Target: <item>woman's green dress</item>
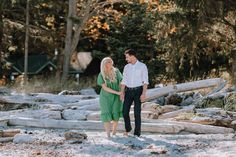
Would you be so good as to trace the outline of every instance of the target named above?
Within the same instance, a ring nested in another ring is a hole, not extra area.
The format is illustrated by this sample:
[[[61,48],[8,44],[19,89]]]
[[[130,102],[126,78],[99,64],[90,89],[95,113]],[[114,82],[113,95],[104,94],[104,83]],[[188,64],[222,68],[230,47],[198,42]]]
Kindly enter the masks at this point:
[[[101,87],[100,96],[100,105],[101,115],[100,117],[102,122],[117,121],[118,121],[121,116],[122,118],[122,112],[123,104],[121,100],[120,101],[120,96],[118,95],[107,92],[103,89]],[[120,91],[120,83],[122,79],[122,75],[118,69],[116,69],[116,80],[113,82],[109,81],[111,80],[106,80],[106,86],[110,88],[117,91]],[[97,83],[100,87],[105,82],[103,78],[101,73],[100,72],[97,79]]]

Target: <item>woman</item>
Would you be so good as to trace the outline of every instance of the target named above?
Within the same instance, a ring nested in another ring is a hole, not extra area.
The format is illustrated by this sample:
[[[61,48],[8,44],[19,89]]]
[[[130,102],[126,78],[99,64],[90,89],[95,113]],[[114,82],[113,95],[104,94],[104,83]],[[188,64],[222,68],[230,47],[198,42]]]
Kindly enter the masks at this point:
[[[113,61],[110,57],[106,57],[102,60],[100,68],[100,72],[97,79],[97,84],[102,87],[100,93],[100,103],[101,115],[100,117],[102,122],[104,122],[104,127],[107,134],[108,138],[110,137],[110,127],[112,123],[112,135],[116,135],[116,133],[118,122],[120,117],[122,117],[122,103],[120,99],[120,93],[121,95],[120,88],[120,83],[122,79],[122,75],[118,69],[113,67]]]

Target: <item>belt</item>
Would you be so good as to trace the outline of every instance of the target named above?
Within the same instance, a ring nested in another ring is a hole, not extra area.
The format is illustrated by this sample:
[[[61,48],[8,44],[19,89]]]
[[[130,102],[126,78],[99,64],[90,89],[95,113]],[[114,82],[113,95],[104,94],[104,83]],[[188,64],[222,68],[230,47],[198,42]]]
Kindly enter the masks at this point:
[[[126,90],[136,90],[142,88],[142,86],[137,86],[139,87],[126,87]]]

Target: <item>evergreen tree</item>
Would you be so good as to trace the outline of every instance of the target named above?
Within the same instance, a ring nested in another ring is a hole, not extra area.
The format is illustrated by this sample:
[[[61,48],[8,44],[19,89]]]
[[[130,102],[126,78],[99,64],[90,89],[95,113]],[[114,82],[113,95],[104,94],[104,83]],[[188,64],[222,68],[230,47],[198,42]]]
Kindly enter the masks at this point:
[[[229,69],[230,52],[235,42],[235,38],[233,41],[230,33],[235,27],[228,27],[230,23],[229,19],[233,19],[231,14],[235,14],[235,2],[231,0],[227,1],[218,1],[210,0],[206,1],[184,0],[163,0],[159,5],[165,5],[171,8],[171,9],[162,12],[160,16],[160,21],[165,24],[160,27],[162,33],[167,28],[166,34],[159,38],[159,42],[158,42],[160,50],[166,54],[165,56],[167,73],[169,78],[174,78],[179,82],[189,79],[196,79],[208,77],[211,71],[215,71],[217,75],[221,69]],[[224,34],[224,27],[227,27],[230,31]]]
[[[156,41],[153,35],[153,31],[155,28],[156,14],[151,13],[148,9],[148,5],[145,3],[140,4],[137,0],[133,3],[126,3],[115,6],[114,5],[114,9],[118,10],[123,13],[119,20],[115,17],[109,18],[108,21],[110,27],[110,31],[107,44],[110,52],[111,57],[115,60],[115,63],[120,70],[123,70],[123,68],[126,63],[124,57],[124,51],[129,48],[134,49],[137,53],[138,59],[142,61],[147,64],[149,71],[150,81],[150,85],[153,86],[155,78],[154,74],[159,73],[160,68],[158,67],[159,65],[157,58]]]

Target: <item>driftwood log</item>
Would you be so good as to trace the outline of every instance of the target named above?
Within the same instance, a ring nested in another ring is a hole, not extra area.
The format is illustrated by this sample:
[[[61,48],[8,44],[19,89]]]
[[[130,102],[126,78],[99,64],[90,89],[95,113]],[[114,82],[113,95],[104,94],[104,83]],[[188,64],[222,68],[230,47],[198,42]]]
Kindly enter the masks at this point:
[[[146,101],[152,100],[162,96],[168,95],[170,93],[175,93],[189,91],[205,88],[213,87],[217,87],[216,88],[214,91],[214,92],[218,91],[224,87],[226,83],[226,81],[220,78],[215,78],[213,79],[209,79],[197,81],[185,83],[178,84],[174,85],[170,85],[165,87],[159,88],[149,89],[147,92],[147,96]]]
[[[2,137],[4,138],[0,138],[0,143],[7,142],[12,142],[14,138],[15,137]]]
[[[149,122],[143,122],[142,125],[142,131],[146,132],[161,133],[173,133],[188,132],[202,134],[217,134],[221,133],[222,134],[233,133],[234,129],[230,128],[220,127],[216,126],[204,125],[199,124],[182,122],[168,121],[163,121],[153,120]],[[9,120],[9,125],[18,126],[38,127],[41,128],[57,128],[72,129],[93,130],[104,130],[102,122],[98,121],[89,121],[67,120],[61,120],[43,119],[39,119],[23,118],[17,117],[19,118],[13,118]],[[124,126],[123,122],[119,122],[118,129],[120,131],[124,131]],[[132,123],[133,128],[134,127],[134,123]]]
[[[21,132],[19,131],[21,130],[15,129],[10,130],[12,129],[8,130],[0,130],[0,137],[13,137],[17,134]]]
[[[54,128],[73,129],[92,130],[105,130],[101,121],[88,121],[68,120],[59,120],[45,119],[41,119],[23,118],[19,117],[17,118],[13,118],[9,120],[9,125],[16,126],[38,127],[41,128]],[[163,133],[178,133],[184,130],[184,129],[185,128],[180,125],[172,124],[149,123],[142,123],[142,131],[148,132]],[[124,123],[119,121],[118,126],[118,131],[124,131]],[[132,123],[133,129],[134,127],[134,123]]]
[[[12,142],[14,138],[15,135],[21,132],[19,131],[21,130],[15,129],[10,129],[8,130],[0,130],[0,143],[7,142]]]
[[[223,134],[234,133],[234,129],[225,127],[214,126],[208,125],[199,124],[195,123],[185,122],[181,122],[169,120],[149,119],[145,119],[144,122],[147,123],[164,124],[181,125],[179,126],[184,127],[184,129],[183,131],[191,133],[202,134]]]
[[[0,118],[0,126],[7,126],[8,120],[7,118]]]

